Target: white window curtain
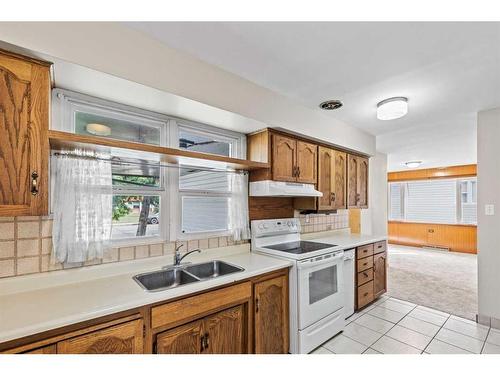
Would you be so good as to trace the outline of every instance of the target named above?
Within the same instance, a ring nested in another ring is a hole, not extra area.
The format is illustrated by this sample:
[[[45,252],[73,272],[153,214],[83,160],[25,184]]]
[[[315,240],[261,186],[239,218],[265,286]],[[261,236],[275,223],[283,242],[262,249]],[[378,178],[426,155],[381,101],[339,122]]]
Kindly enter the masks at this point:
[[[54,219],[53,224],[53,248],[55,259],[61,263],[72,263],[83,262],[95,259],[102,259],[104,252],[111,247],[112,203],[112,179],[111,162],[100,159],[93,153],[79,151],[70,154],[58,155],[53,155],[51,159],[51,168],[53,172],[54,183],[53,202]]]
[[[232,173],[230,177],[231,189],[232,194],[229,203],[229,228],[234,240],[237,241],[250,238],[248,203],[248,178],[247,174],[241,173]]]

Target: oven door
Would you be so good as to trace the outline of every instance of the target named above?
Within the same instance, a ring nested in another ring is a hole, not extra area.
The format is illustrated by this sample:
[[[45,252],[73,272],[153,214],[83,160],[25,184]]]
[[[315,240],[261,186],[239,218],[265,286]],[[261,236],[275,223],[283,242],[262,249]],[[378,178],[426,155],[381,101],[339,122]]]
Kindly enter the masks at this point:
[[[338,252],[299,261],[297,265],[298,269],[298,291],[299,329],[303,329],[338,310],[343,307],[344,302],[343,279],[343,252]]]

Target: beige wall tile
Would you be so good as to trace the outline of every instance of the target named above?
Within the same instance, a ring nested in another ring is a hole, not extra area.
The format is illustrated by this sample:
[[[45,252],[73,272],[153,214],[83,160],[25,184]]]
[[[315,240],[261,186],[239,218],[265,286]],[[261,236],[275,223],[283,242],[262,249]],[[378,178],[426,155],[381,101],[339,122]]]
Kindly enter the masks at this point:
[[[92,266],[102,264],[102,260],[100,259],[92,259],[94,260],[89,260],[83,263],[83,266]]]
[[[153,257],[158,256],[162,256],[163,254],[163,244],[161,243],[157,244],[154,244],[150,245],[150,256]]]
[[[164,255],[169,254],[173,254],[176,246],[175,242],[169,242],[164,245]]]
[[[21,275],[35,273],[40,272],[40,258],[42,257],[36,256],[38,257],[20,258],[17,261],[17,275]]]
[[[40,243],[39,239],[29,239],[25,240],[18,240],[17,243],[17,257],[35,256],[39,255],[40,251]]]
[[[41,236],[44,237],[52,237],[52,229],[53,221],[51,220],[42,220],[41,225]]]
[[[135,259],[138,259],[145,258],[149,257],[149,246],[147,245],[141,245],[143,246],[139,246],[135,247]]]
[[[49,264],[50,266],[50,255],[45,255],[41,256],[41,272],[46,272],[50,271]]]
[[[45,238],[41,240],[42,244],[42,252],[41,250],[42,255],[44,255],[51,254],[53,245],[52,242],[52,238]]]
[[[8,222],[10,223],[0,223],[0,240],[9,240],[14,239],[14,225],[16,225],[12,222],[13,223]]]
[[[219,237],[219,247],[223,247],[227,246],[227,237],[223,236],[225,237]]]
[[[207,239],[200,239],[199,242],[199,248],[202,249],[208,249],[209,247],[209,240]]]
[[[38,238],[40,233],[40,223],[41,222],[38,221],[34,222],[18,222],[17,225],[17,237],[20,238]]]
[[[49,271],[53,271],[58,270],[64,269],[63,268],[62,264],[58,263],[52,256],[49,256]]]
[[[119,260],[121,261],[134,259],[134,247],[125,247],[119,249]]]
[[[105,263],[117,262],[119,259],[119,249],[117,248],[112,248],[105,252],[103,258],[102,262]]]
[[[199,241],[197,240],[189,240],[188,243],[187,250],[189,251],[194,250],[199,248]],[[185,250],[187,249],[182,249]]]
[[[9,258],[14,257],[14,241],[3,241],[1,242],[0,243],[0,259],[5,258]]]
[[[15,267],[13,258],[8,260],[0,260],[0,277],[7,277],[14,276],[15,274]]]
[[[217,237],[213,238],[209,238],[209,248],[215,248],[219,247],[219,238]]]

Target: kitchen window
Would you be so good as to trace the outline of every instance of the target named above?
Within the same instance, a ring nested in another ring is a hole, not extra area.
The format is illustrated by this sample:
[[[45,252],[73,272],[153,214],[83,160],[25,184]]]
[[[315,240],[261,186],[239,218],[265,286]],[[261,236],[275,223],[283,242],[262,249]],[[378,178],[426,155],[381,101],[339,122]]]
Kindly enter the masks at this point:
[[[389,207],[389,220],[415,222],[453,224],[476,224],[477,220],[477,209],[476,205],[477,185],[477,179],[475,178],[455,179],[438,179],[398,182],[393,182],[389,183],[388,195]]]

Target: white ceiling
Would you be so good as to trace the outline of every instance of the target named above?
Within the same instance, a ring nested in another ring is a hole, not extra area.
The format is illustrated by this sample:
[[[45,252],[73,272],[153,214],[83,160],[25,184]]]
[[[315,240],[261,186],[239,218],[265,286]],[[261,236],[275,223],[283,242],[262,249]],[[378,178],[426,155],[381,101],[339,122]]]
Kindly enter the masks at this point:
[[[341,99],[345,106],[329,115],[378,136],[379,151],[389,152],[389,170],[400,169],[400,161],[410,156],[421,159],[429,158],[429,164],[449,165],[475,159],[475,149],[470,144],[477,111],[500,106],[500,23],[351,23],[331,22],[327,23],[293,22],[248,23],[156,22],[126,24],[166,44],[289,97],[319,112],[318,104],[327,99]],[[407,96],[409,100],[409,114],[401,119],[390,121],[376,120],[376,102],[392,96]],[[443,147],[428,149],[429,145],[434,144],[433,131],[437,126]],[[462,148],[463,159],[441,151]]]

